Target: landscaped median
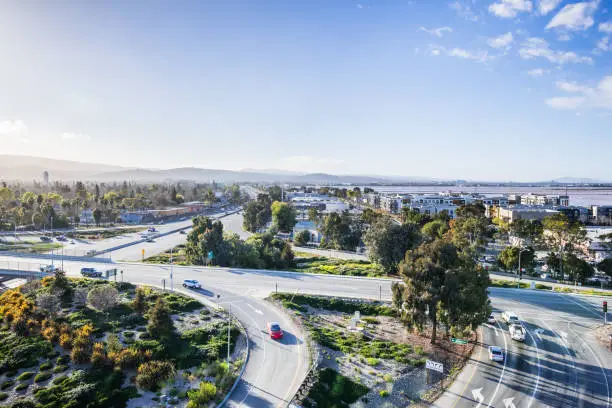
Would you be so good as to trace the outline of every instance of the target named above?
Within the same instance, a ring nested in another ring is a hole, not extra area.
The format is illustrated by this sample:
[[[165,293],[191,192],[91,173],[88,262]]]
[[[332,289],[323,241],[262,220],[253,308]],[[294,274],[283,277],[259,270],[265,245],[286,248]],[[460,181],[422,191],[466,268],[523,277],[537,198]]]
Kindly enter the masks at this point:
[[[46,408],[74,407],[97,408],[125,407],[186,406],[192,408],[214,406],[221,402],[235,383],[245,364],[246,348],[234,346],[245,341],[243,333],[233,324],[230,330],[230,362],[226,361],[228,346],[228,322],[226,316],[188,296],[130,284],[87,279],[69,279],[59,273],[54,276],[31,282],[17,289],[7,291],[0,296],[0,398],[2,406]]]
[[[404,407],[431,395],[432,384],[446,377],[453,367],[461,367],[473,348],[473,342],[465,345],[453,344],[447,336],[432,346],[426,332],[421,335],[410,330],[398,319],[396,310],[388,303],[286,293],[275,293],[268,299],[282,307],[305,327],[312,342],[313,354],[322,356],[316,362],[313,371],[297,394],[293,402],[305,407],[347,407],[352,404],[362,407]],[[444,362],[445,372],[441,377],[431,377],[431,385],[426,384],[425,359]]]
[[[554,292],[557,293],[561,293],[585,295],[596,296],[612,296],[612,291],[606,291],[593,288],[576,286],[574,287],[563,286],[553,283],[535,283],[533,287],[532,287],[531,283],[519,281],[505,280],[500,280],[492,279],[491,282],[490,287],[517,289],[530,289]]]

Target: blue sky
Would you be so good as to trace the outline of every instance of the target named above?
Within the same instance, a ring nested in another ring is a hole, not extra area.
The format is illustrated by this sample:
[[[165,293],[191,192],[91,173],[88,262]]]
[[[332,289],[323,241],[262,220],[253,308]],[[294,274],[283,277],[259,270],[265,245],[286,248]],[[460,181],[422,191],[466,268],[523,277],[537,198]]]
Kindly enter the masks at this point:
[[[361,1],[338,0],[286,1],[210,1],[52,2],[24,0],[0,4],[0,152],[144,167],[271,168],[310,172],[415,176],[458,179],[543,180],[570,175],[612,180],[610,157],[612,138],[612,0],[576,2],[555,0]]]

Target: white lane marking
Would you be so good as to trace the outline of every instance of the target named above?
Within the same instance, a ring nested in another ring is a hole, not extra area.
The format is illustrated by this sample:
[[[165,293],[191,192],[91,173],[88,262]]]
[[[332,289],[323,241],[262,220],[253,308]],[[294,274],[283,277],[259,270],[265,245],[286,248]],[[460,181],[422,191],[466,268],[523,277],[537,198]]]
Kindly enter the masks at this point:
[[[574,393],[577,397],[579,395],[578,390],[578,377],[574,358],[571,354],[563,338],[552,329],[547,323],[542,320],[541,319],[542,322],[554,336],[560,339],[562,347],[565,349],[565,354],[571,359],[572,367],[574,374],[575,379],[574,384]]]
[[[242,400],[238,403],[238,407],[242,406],[244,402],[249,396],[253,386],[245,381],[243,382],[247,386],[248,390],[246,394]],[[265,339],[261,331],[257,330],[262,339],[264,359],[266,362],[266,344]],[[253,380],[251,384],[257,384],[257,381],[260,375],[263,370],[258,370],[257,374]],[[246,314],[252,322],[254,328],[257,328],[258,326],[256,322],[250,314]],[[243,309],[236,305],[233,306],[244,313]]]
[[[514,397],[510,397],[503,400],[503,401],[505,408],[516,408],[515,404],[513,402]]]
[[[502,330],[502,335],[504,342],[504,360],[501,374],[494,392],[490,399],[488,404],[487,407],[488,408],[490,407],[495,397],[499,390],[504,375],[507,362],[508,358],[508,349],[506,336],[498,322],[496,323],[500,330]]]
[[[606,407],[609,408],[610,406],[610,388],[606,372],[599,357],[595,353],[589,344],[585,341],[583,337],[581,336],[574,330],[568,325],[568,329],[574,333],[584,343],[591,353],[596,360],[598,364],[604,378],[606,384],[607,396],[607,402]]]
[[[477,408],[481,405],[484,399],[484,396],[482,395],[482,391],[483,387],[472,390],[472,395],[474,399],[478,401],[478,403]]]
[[[529,408],[532,404],[538,391],[541,373],[541,365],[539,352],[539,348],[535,339],[529,331],[525,330],[533,342],[536,348],[537,364],[538,371],[537,374],[536,383],[533,391],[527,406]],[[539,328],[535,330],[537,336],[541,339],[540,335],[538,334],[538,330],[543,331]],[[511,407],[514,407],[514,404],[512,403]],[[505,406],[508,408],[508,405]],[[507,399],[503,401],[505,402]]]
[[[254,312],[260,315],[263,315],[263,312],[260,310],[255,308],[255,307],[248,303],[246,303],[247,306],[251,308]]]
[[[534,332],[540,342],[542,342],[543,341],[541,335],[544,329],[538,328],[534,330]]]

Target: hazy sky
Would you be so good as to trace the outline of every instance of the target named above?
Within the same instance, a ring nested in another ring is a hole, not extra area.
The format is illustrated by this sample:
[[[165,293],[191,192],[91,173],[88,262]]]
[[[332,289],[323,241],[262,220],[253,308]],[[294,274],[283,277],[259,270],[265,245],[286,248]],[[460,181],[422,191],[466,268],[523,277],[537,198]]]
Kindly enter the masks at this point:
[[[565,176],[612,178],[612,0],[582,2],[554,0],[411,0],[205,1],[8,1],[0,3],[0,152],[144,167],[271,168],[318,172],[510,180],[544,180]]]

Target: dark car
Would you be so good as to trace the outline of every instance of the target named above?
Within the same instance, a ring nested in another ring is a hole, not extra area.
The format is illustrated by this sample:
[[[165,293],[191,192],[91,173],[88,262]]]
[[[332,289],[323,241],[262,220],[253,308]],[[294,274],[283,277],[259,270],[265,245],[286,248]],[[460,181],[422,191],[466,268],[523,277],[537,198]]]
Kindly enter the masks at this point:
[[[90,277],[101,278],[102,276],[102,272],[98,271],[93,268],[87,268],[87,267],[81,269],[81,275],[86,277]]]

